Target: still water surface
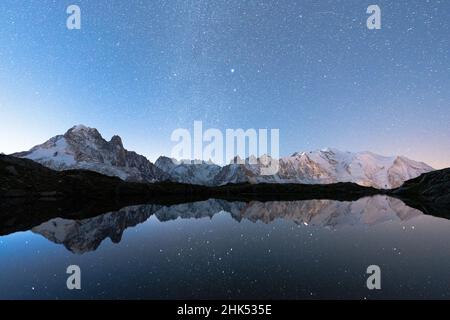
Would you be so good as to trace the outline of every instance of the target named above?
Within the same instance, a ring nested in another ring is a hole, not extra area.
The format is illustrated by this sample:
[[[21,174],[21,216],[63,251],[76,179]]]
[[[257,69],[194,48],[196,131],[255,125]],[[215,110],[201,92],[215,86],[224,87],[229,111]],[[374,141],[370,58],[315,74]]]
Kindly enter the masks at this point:
[[[324,200],[259,202],[230,202],[212,199],[205,201],[168,206],[154,205],[135,206],[83,220],[53,219],[29,230],[0,237],[0,299],[86,299],[90,298],[127,299],[243,299],[307,299],[450,298],[450,221],[424,214],[407,206],[399,200],[383,196],[376,196],[352,202]],[[366,288],[366,270],[369,265],[379,265],[382,272],[382,290],[371,291]],[[79,265],[82,273],[82,290],[68,290],[66,286],[66,268],[70,265]]]

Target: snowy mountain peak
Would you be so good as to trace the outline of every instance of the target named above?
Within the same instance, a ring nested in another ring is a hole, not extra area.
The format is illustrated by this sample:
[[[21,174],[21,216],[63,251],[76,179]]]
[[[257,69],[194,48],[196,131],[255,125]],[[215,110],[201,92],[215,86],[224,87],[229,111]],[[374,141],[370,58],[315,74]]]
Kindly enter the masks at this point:
[[[264,176],[259,174],[262,161],[259,158],[256,165],[245,163],[239,166],[229,165],[223,168],[216,178],[216,183],[220,185],[228,183],[241,183],[245,182],[256,183],[289,183],[322,184],[342,182],[351,182],[366,186],[384,189],[399,187],[405,181],[416,177],[423,173],[435,170],[424,163],[414,161],[402,156],[385,157],[371,152],[362,152],[356,153],[329,148],[319,150],[304,152],[297,152],[288,157],[281,158],[279,162],[279,170],[277,174],[272,176]]]
[[[111,139],[109,143],[116,147],[117,148],[123,148],[123,143],[121,137],[117,135],[114,135]]]
[[[65,134],[66,135],[73,135],[86,136],[101,137],[101,135],[98,131],[97,129],[88,127],[80,124],[81,125],[77,125],[69,129]]]
[[[212,163],[198,160],[185,160],[179,161],[175,159],[164,156],[160,156],[155,163],[155,166],[170,176],[171,180],[183,183],[187,183],[201,185],[212,185],[214,178],[220,170],[221,167]]]
[[[109,142],[104,139],[97,129],[87,127],[83,125],[77,125],[68,130],[65,134],[56,136],[26,152],[14,154],[16,156],[31,159],[55,170],[82,169],[89,170],[112,176],[117,176],[124,180],[131,181],[151,182],[168,179],[168,175],[156,167],[144,157],[133,152],[128,151],[123,147],[122,140],[119,136],[113,136]]]
[[[68,130],[71,131],[87,131],[91,129],[84,125],[80,124],[75,126]]]
[[[174,167],[180,164],[180,162],[173,158],[170,158],[166,156],[161,156],[155,161],[155,165],[161,169],[167,172],[171,170]]]
[[[341,153],[345,153],[345,152],[335,148],[327,147],[320,150],[320,151],[324,153],[333,153],[337,154]]]

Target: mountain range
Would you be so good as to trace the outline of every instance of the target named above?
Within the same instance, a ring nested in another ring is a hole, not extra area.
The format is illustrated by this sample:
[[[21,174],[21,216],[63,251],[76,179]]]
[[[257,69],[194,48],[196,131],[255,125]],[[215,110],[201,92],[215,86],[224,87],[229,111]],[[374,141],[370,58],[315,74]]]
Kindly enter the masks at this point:
[[[331,148],[320,150],[294,153],[290,156],[278,159],[279,169],[277,174],[271,176],[261,175],[261,169],[266,160],[275,161],[266,155],[264,162],[259,158],[251,162],[247,159],[231,163],[222,167],[210,162],[180,161],[166,157],[161,157],[153,164],[143,156],[125,149],[120,136],[113,136],[110,141],[105,140],[96,129],[79,125],[71,128],[65,134],[56,136],[28,151],[13,154],[13,156],[32,160],[54,170],[83,169],[121,178],[122,180],[134,182],[147,182],[170,181],[196,185],[219,186],[234,183],[285,183],[308,184],[328,184],[342,182],[351,182],[364,186],[385,189],[397,188],[408,180],[434,170],[430,165],[400,156],[385,157],[371,152],[346,152]]]
[[[13,156],[32,160],[54,170],[60,171],[72,169],[78,169],[94,171],[109,176],[116,176],[126,181],[139,182],[153,182],[167,180],[171,177],[158,168],[143,156],[131,151],[125,149],[119,136],[113,136],[110,141],[106,141],[96,129],[87,127],[82,125],[71,127],[64,135],[58,135],[41,144],[34,147],[29,151],[13,154]]]
[[[420,211],[407,206],[400,200],[384,196],[362,198],[353,202],[344,202],[329,200],[286,201],[273,201],[265,202],[253,201],[249,203],[243,202],[232,202],[216,199],[168,206],[156,205],[144,205],[127,207],[115,212],[111,212],[91,218],[77,220],[58,218],[53,219],[32,228],[33,232],[41,235],[55,243],[62,244],[71,252],[81,254],[96,250],[105,238],[110,238],[113,243],[119,243],[125,230],[144,222],[153,215],[161,222],[172,221],[178,219],[192,219],[211,218],[217,214],[229,214],[231,218],[239,222],[246,220],[254,223],[259,222],[267,224],[279,219],[292,222],[299,225],[323,227],[335,230],[345,227],[367,227],[395,221],[407,221],[423,215]]]

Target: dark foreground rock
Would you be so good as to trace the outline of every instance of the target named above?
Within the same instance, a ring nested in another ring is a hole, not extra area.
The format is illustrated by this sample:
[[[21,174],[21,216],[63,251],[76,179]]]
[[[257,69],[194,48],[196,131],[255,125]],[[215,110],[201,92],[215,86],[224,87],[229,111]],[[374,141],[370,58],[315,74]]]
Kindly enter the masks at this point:
[[[414,179],[407,181],[400,187],[391,191],[391,194],[402,199],[406,204],[414,207],[428,214],[440,216],[450,217],[450,168],[439,170],[424,174]]]

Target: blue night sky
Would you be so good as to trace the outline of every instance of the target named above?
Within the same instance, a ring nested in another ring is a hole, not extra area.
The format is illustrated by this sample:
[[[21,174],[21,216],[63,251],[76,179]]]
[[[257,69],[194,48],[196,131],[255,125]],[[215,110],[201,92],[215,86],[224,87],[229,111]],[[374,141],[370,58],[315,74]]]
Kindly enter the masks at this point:
[[[97,128],[107,140],[115,133],[122,137],[126,148],[148,156],[153,161],[161,154],[171,154],[171,132],[178,128],[192,129],[194,120],[202,120],[205,128],[280,128],[281,155],[329,147],[352,151],[368,150],[385,155],[401,154],[439,168],[450,165],[450,0],[396,0],[270,1],[216,0],[179,1],[121,0],[35,0],[31,1],[1,0],[0,5],[0,152],[8,153],[25,150],[80,123]],[[367,30],[367,6],[378,3],[382,11],[382,30]],[[66,8],[71,4],[81,6],[82,30],[68,30]]]

